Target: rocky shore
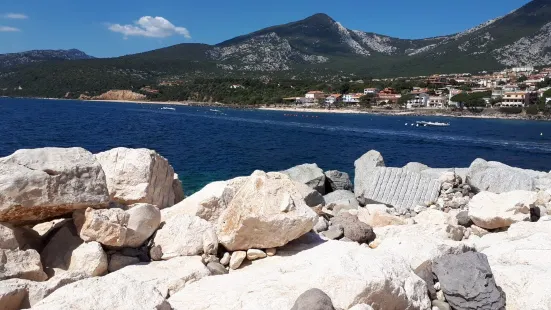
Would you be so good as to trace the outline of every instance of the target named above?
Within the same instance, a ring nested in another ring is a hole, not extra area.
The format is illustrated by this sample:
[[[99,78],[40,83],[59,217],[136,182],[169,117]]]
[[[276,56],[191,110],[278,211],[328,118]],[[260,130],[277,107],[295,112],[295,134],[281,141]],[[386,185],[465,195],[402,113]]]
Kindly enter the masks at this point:
[[[420,163],[410,163],[403,167],[386,167],[383,156],[373,149],[356,160],[354,181],[345,173],[334,170],[324,171],[315,164],[305,164],[277,172],[256,171],[251,175],[211,183],[187,198],[182,185],[169,162],[154,150],[117,148],[95,155],[81,148],[44,148],[18,151],[0,160],[0,309],[272,309],[315,310],[420,309],[424,310],[471,309],[549,309],[551,304],[551,183],[551,173],[520,169],[478,158],[466,168],[434,169]]]

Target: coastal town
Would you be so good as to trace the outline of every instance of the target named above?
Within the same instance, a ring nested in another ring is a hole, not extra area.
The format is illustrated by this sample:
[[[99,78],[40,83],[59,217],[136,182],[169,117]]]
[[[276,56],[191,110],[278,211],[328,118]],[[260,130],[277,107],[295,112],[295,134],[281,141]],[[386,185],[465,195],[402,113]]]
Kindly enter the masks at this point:
[[[525,108],[538,105],[542,107],[548,107],[551,100],[551,68],[536,69],[532,67],[517,67],[491,73],[485,72],[478,74],[463,73],[459,74],[440,74],[407,78],[373,79],[370,83],[390,83],[397,80],[402,80],[419,85],[411,88],[398,89],[391,87],[380,89],[376,87],[365,87],[362,92],[329,93],[319,90],[313,90],[309,91],[301,97],[292,97],[284,98],[285,103],[292,103],[304,106],[319,106],[332,107],[343,106],[352,107],[356,106],[383,107],[389,108],[396,107],[404,109],[448,109],[469,107],[468,102],[462,99],[473,96],[479,99],[476,103],[476,107],[511,108]],[[367,84],[362,80],[350,81],[350,84]]]

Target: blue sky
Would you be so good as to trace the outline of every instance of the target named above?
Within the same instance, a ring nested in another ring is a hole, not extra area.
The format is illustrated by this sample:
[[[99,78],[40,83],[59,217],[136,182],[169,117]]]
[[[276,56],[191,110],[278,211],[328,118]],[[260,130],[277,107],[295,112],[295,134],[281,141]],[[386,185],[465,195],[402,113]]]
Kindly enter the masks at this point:
[[[457,1],[443,0],[390,0],[384,1],[362,0],[280,0],[276,1],[246,0],[229,1],[225,0],[196,1],[180,0],[95,0],[91,1],[75,0],[2,0],[0,7],[0,53],[17,52],[34,49],[60,49],[77,48],[97,57],[109,57],[141,52],[181,43],[204,43],[213,44],[266,27],[298,20],[316,13],[326,13],[350,29],[372,32],[403,38],[419,38],[449,34],[459,32],[491,19],[505,14],[529,2],[529,0],[461,0]]]

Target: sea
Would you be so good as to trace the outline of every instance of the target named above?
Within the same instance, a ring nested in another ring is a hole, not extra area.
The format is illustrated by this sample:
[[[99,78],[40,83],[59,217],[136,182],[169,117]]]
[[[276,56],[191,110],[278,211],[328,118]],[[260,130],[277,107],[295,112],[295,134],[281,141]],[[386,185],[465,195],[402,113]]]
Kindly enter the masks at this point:
[[[374,149],[382,153],[387,166],[401,167],[409,162],[420,162],[433,167],[468,167],[475,158],[498,161],[514,166],[544,171],[551,170],[551,122],[516,120],[407,116],[392,116],[361,114],[302,113],[298,112],[179,106],[107,102],[0,98],[0,157],[6,156],[19,149],[27,148],[80,146],[94,153],[117,147],[142,148],[154,149],[170,161],[182,181],[187,196],[210,182],[251,174],[254,170],[279,171],[304,163],[317,163],[323,170],[338,170],[348,172],[353,177],[355,160],[368,151]],[[410,126],[417,121],[446,122],[449,127],[425,127]]]

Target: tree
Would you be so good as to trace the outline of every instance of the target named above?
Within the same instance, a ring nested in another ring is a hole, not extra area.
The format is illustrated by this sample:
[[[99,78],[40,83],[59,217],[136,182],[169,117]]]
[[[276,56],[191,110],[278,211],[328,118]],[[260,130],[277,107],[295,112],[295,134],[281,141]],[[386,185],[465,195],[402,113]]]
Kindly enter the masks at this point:
[[[517,83],[522,83],[528,80],[528,79],[525,75],[521,75],[517,80]]]
[[[360,106],[363,108],[370,108],[374,102],[375,94],[366,94],[360,98]]]
[[[412,94],[403,94],[398,100],[398,104],[401,106],[406,105],[409,100],[413,99],[414,95]]]
[[[339,86],[339,90],[341,94],[345,94],[349,92],[351,88],[351,87],[350,83],[346,82],[347,83],[344,83]]]
[[[504,81],[498,81],[497,85],[501,85],[500,86],[508,84]]]

